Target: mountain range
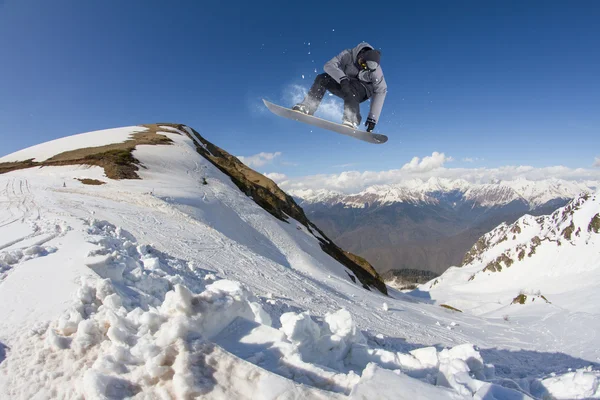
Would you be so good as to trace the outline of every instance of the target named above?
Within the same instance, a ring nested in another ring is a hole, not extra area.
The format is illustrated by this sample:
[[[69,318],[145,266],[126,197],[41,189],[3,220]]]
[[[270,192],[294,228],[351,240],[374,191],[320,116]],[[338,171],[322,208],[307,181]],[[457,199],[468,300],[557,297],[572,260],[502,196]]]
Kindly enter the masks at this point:
[[[295,190],[290,193],[313,221],[328,235],[341,246],[369,260],[380,274],[391,270],[398,276],[405,270],[424,270],[439,274],[451,266],[460,264],[465,254],[480,237],[503,222],[511,223],[525,214],[542,215],[550,213],[580,194],[593,192],[598,182],[574,182],[556,179],[533,181],[521,179],[483,183],[473,183],[460,179],[431,178],[427,180],[414,179],[398,184],[373,186],[353,195],[325,190]]]

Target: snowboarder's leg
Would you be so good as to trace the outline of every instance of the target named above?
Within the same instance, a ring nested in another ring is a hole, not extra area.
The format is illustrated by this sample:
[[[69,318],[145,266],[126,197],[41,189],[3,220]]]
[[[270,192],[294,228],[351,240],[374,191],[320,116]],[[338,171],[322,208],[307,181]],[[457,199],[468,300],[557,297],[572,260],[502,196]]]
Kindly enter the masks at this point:
[[[368,99],[365,87],[356,79],[351,79],[350,83],[352,88],[352,94],[348,96],[344,97],[344,107],[343,124],[357,128],[359,126],[362,119],[360,112],[360,103]]]
[[[295,110],[300,111],[310,115],[314,114],[318,108],[326,92],[329,91],[336,96],[343,97],[341,91],[341,87],[328,73],[324,73],[317,76],[303,101],[292,108]]]

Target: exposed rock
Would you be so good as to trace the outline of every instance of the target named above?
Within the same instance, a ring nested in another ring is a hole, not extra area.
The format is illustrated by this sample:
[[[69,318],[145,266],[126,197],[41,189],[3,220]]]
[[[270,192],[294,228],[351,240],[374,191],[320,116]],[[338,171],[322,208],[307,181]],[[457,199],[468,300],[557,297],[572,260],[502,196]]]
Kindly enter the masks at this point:
[[[489,242],[486,237],[487,236],[482,236],[465,255],[461,264],[463,266],[469,264],[475,260],[479,256],[488,248]]]
[[[501,265],[504,264],[504,266],[508,268],[512,265],[514,261],[508,256],[506,254],[502,254],[493,261],[489,263],[488,264],[483,270],[484,271],[494,272],[498,272],[502,271],[503,266]]]
[[[437,277],[439,275],[430,271],[414,269],[399,269],[397,270],[393,270],[387,271],[381,275],[387,285],[395,288],[399,290],[411,290],[416,288],[417,284],[423,284]]]
[[[301,207],[298,206],[294,199],[283,191],[270,179],[248,167],[237,158],[206,140],[196,131],[188,127],[189,132],[184,125],[161,123],[160,126],[171,126],[189,135],[193,134],[203,145],[196,144],[196,150],[220,170],[229,176],[235,185],[264,209],[272,215],[282,221],[288,222],[289,216],[301,223],[319,239],[322,250],[348,268],[361,283],[364,288],[369,290],[373,287],[387,295],[387,289],[383,280],[367,260],[340,248],[328,238],[319,228],[309,221]]]
[[[511,304],[519,304],[523,305],[527,303],[527,302],[534,303],[536,302],[536,298],[537,299],[539,303],[540,301],[544,302],[548,304],[552,304],[551,303],[543,294],[542,296],[539,292],[535,294],[530,294],[528,295],[524,293],[519,294],[518,296],[514,298]]]
[[[570,240],[571,240],[573,232],[574,232],[575,228],[574,224],[572,221],[571,223],[568,227],[563,230],[561,234],[565,239]]]
[[[600,233],[600,213],[597,213],[591,220],[588,226],[588,232]]]
[[[518,296],[514,298],[511,304],[525,304],[526,300],[527,300],[527,296],[524,294],[519,294]]]

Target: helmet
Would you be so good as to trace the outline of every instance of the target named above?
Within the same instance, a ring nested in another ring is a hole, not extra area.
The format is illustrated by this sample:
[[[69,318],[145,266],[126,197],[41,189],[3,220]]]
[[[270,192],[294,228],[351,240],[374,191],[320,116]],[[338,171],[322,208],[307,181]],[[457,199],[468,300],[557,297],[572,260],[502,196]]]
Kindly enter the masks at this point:
[[[375,70],[379,67],[381,55],[380,51],[371,49],[366,51],[360,55],[360,59],[359,62],[363,69],[367,69],[371,71]]]

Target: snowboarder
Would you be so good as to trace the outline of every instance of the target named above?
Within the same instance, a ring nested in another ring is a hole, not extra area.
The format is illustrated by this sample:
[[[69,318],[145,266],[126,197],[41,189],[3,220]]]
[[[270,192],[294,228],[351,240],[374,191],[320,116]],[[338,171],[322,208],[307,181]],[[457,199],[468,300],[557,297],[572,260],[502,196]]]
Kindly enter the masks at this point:
[[[360,108],[361,103],[371,98],[370,112],[365,123],[368,132],[372,132],[379,118],[387,91],[387,86],[380,64],[381,53],[368,43],[362,42],[353,48],[344,50],[324,65],[325,73],[318,75],[303,101],[295,105],[292,109],[312,116],[319,106],[326,91],[328,91],[344,100],[343,124],[358,130],[361,121]]]

